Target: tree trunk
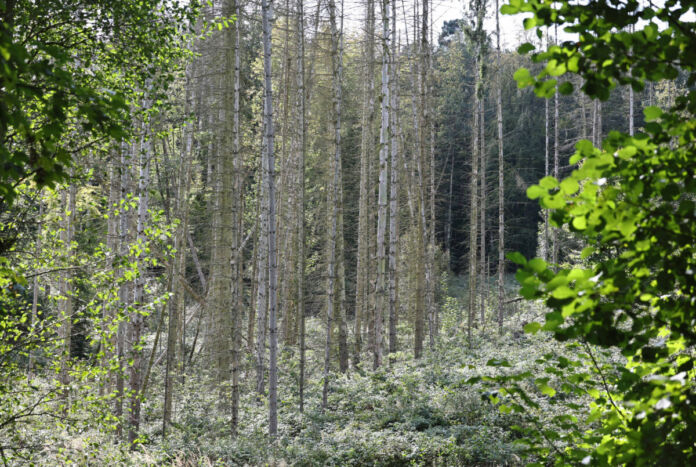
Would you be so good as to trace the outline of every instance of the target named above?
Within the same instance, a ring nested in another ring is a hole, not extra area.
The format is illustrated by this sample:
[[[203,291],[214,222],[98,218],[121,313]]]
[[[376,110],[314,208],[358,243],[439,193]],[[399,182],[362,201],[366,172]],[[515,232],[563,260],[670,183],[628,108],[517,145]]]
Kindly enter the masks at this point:
[[[357,367],[362,349],[362,328],[365,315],[369,309],[368,302],[371,272],[369,255],[370,247],[370,232],[372,231],[371,214],[369,210],[371,193],[368,189],[371,183],[370,162],[373,156],[374,95],[374,50],[375,16],[374,0],[367,0],[365,43],[364,55],[366,64],[366,78],[364,82],[363,91],[360,168],[360,180],[357,265],[356,270],[356,294],[355,309],[353,365]]]
[[[469,299],[468,322],[468,337],[471,345],[471,334],[475,318],[477,287],[477,249],[478,231],[477,227],[479,214],[479,197],[477,193],[479,187],[483,186],[481,182],[482,177],[479,171],[479,159],[481,148],[479,140],[480,132],[483,125],[480,119],[483,96],[484,44],[485,36],[483,28],[483,21],[485,14],[485,0],[475,0],[473,5],[476,17],[475,36],[477,51],[476,65],[477,71],[475,85],[473,143],[470,205],[469,272]],[[481,236],[481,241],[485,240]]]
[[[61,272],[58,288],[61,299],[59,306],[59,316],[60,322],[59,335],[62,347],[59,380],[61,385],[60,396],[63,402],[63,409],[67,414],[70,404],[69,395],[70,375],[70,357],[72,330],[72,325],[74,318],[73,301],[72,297],[73,293],[72,273],[69,268],[72,262],[73,251],[72,244],[74,238],[76,198],[77,188],[73,180],[70,185],[61,191],[61,204],[63,210],[61,222],[60,239],[65,256],[66,270]]]
[[[134,285],[133,299],[134,305],[138,310],[130,316],[130,323],[128,340],[131,347],[129,383],[131,395],[129,419],[129,432],[128,439],[133,448],[138,435],[140,420],[142,373],[142,337],[144,321],[144,291],[146,266],[140,257],[146,248],[147,239],[145,233],[145,228],[148,216],[149,198],[149,175],[150,161],[152,157],[152,146],[150,124],[144,120],[142,126],[142,131],[140,147],[138,190],[138,205],[136,235],[136,240],[141,252],[135,259],[137,263],[137,274]],[[146,110],[150,108],[149,97],[144,104]]]
[[[304,55],[305,51],[304,24],[304,11],[303,0],[297,0],[297,79],[296,118],[298,131],[296,136],[297,146],[297,185],[298,190],[296,214],[297,247],[296,276],[297,316],[299,323],[300,366],[299,371],[299,411],[304,412],[305,360],[305,297],[304,284],[305,262],[305,230],[304,226],[305,212],[304,200],[305,196],[305,162],[306,140],[305,106],[306,102],[305,89]]]
[[[241,29],[241,8],[237,1],[235,5],[235,14],[238,19],[235,23],[234,56],[233,123],[233,144],[234,198],[234,224],[232,269],[233,279],[233,308],[232,365],[231,424],[230,428],[232,436],[236,436],[239,422],[239,402],[240,398],[239,377],[241,338],[241,327],[243,312],[243,264],[244,260],[242,236],[243,232],[243,187],[242,158],[240,150],[240,88],[241,84],[240,67],[241,55],[240,51]]]
[[[130,145],[124,142],[121,146],[120,185],[120,200],[121,206],[119,218],[119,254],[122,259],[127,258],[129,250],[128,228],[129,224],[130,210],[123,209],[123,204],[128,202],[130,178]],[[118,325],[117,332],[116,349],[118,364],[118,370],[116,374],[116,395],[114,412],[117,419],[117,436],[122,436],[124,383],[125,359],[125,323],[121,320]],[[126,316],[130,300],[130,281],[123,281],[119,290],[119,298],[121,313]],[[118,274],[122,277],[125,273],[122,268]]]
[[[498,267],[498,309],[497,318],[499,335],[503,333],[504,303],[504,297],[505,247],[504,236],[505,232],[504,201],[504,152],[503,129],[502,98],[501,61],[500,31],[499,16],[499,2],[496,0],[495,8],[496,13],[496,108],[498,151]]]
[[[382,30],[383,34],[382,41],[382,63],[381,115],[379,161],[380,165],[379,180],[378,204],[377,243],[377,280],[375,292],[375,306],[373,311],[374,327],[373,365],[375,369],[382,365],[382,335],[384,306],[386,302],[386,250],[385,237],[387,224],[388,184],[389,126],[389,107],[390,101],[389,78],[390,32],[389,11],[389,0],[381,0]]]
[[[398,349],[397,334],[398,312],[398,261],[399,224],[398,220],[399,214],[398,191],[399,183],[398,177],[399,171],[399,153],[397,127],[398,123],[398,97],[397,93],[398,87],[398,61],[396,40],[392,40],[391,56],[392,62],[390,83],[391,84],[391,149],[390,184],[389,217],[390,221],[389,230],[389,353],[394,354]],[[391,17],[392,31],[396,31],[396,1],[392,0],[391,7]]]
[[[485,138],[485,99],[483,95],[479,102],[479,109],[480,115],[479,119],[480,139],[480,148],[479,152],[480,160],[480,258],[480,320],[482,329],[486,327],[485,317],[485,313],[487,297],[488,277],[486,246],[486,237],[487,181],[487,154]]]
[[[554,95],[554,176],[558,181],[559,175],[559,104],[558,91]],[[558,228],[552,228],[552,262],[556,268],[557,267],[558,259],[558,252],[559,248],[558,243]],[[557,26],[556,28],[554,44],[558,40],[557,34]]]
[[[322,400],[322,410],[326,410],[328,399],[329,378],[330,368],[331,338],[334,309],[334,298],[336,278],[335,272],[336,262],[336,243],[338,208],[338,200],[340,165],[340,101],[341,97],[339,75],[339,56],[338,33],[336,14],[336,8],[334,0],[328,0],[328,7],[330,19],[331,37],[331,56],[332,72],[333,106],[334,152],[334,156],[331,164],[332,170],[332,180],[330,184],[328,203],[331,212],[329,222],[329,235],[328,284],[326,322],[326,336],[324,352],[324,362]]]
[[[262,0],[262,18],[264,77],[264,133],[263,150],[265,154],[268,211],[268,292],[269,338],[269,435],[275,437],[277,433],[277,346],[276,299],[277,277],[276,247],[275,206],[275,180],[274,132],[272,93],[271,41],[272,28],[271,23],[273,14],[271,0]]]
[[[429,34],[431,25],[429,19],[431,13],[428,0],[423,0],[422,9],[423,9],[421,35],[421,108],[422,115],[421,132],[421,146],[422,168],[429,167],[421,173],[427,175],[422,182],[422,190],[426,190],[427,185],[429,193],[427,207],[424,199],[423,213],[429,212],[429,221],[423,220],[425,249],[424,254],[425,265],[426,303],[428,321],[429,341],[429,348],[434,349],[437,326],[435,295],[435,208],[434,137],[434,127],[430,112],[430,100],[432,93],[430,74],[432,64],[430,51]],[[428,132],[431,138],[427,138]]]
[[[39,191],[38,197],[39,208],[35,249],[36,261],[36,269],[41,265],[40,259],[42,256],[42,242],[44,215],[44,207],[42,195],[42,191]],[[32,286],[32,295],[31,316],[29,325],[29,329],[33,329],[37,325],[39,290],[39,275],[35,273]],[[109,232],[107,235],[108,255],[108,270],[112,270],[111,265],[113,261],[113,251],[112,244],[115,236],[111,231],[114,216],[110,214],[108,222]],[[103,367],[106,368],[111,355],[111,340],[108,335],[104,336],[106,347],[104,354]],[[30,350],[27,370],[29,379],[33,379],[33,374],[35,358],[34,350]],[[110,307],[104,314],[105,321],[110,322]],[[112,162],[111,167],[111,179],[114,171]],[[109,381],[106,382],[108,392]],[[112,192],[110,190],[110,202]],[[111,202],[108,206],[112,206]],[[114,183],[111,183],[112,188]]]

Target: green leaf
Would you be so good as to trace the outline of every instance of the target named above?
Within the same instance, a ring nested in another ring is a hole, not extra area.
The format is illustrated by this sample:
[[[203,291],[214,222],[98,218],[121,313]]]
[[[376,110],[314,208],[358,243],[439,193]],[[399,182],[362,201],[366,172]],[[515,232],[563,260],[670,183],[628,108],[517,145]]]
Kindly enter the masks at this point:
[[[571,289],[567,286],[564,286],[566,285],[555,288],[552,293],[551,292],[552,297],[559,299],[564,299],[576,296],[576,292]]]
[[[533,79],[528,69],[524,68],[519,68],[514,74],[514,78],[518,85],[518,88],[523,88],[529,86],[533,83]]]
[[[535,49],[535,46],[532,44],[527,42],[519,46],[517,50],[518,54],[523,55]]]
[[[537,185],[533,185],[528,188],[526,193],[528,198],[533,200],[538,198],[548,193],[548,190],[545,189]]]
[[[500,13],[504,15],[513,15],[518,13],[519,9],[507,4],[503,5],[502,5],[500,9]]]
[[[521,253],[517,252],[511,252],[506,255],[507,259],[515,263],[523,266],[527,264],[527,260],[526,259]]]
[[[530,334],[536,334],[541,328],[541,324],[537,322],[531,322],[524,325],[524,332]]]
[[[559,185],[558,181],[553,177],[551,176],[546,176],[539,181],[539,185],[544,188],[548,190],[550,190],[558,187]]]
[[[547,396],[552,397],[556,394],[556,391],[545,382],[541,380],[537,380],[537,386],[542,393]]]
[[[561,94],[565,95],[569,95],[573,93],[574,89],[573,85],[570,81],[566,81],[560,84],[558,89]]]
[[[572,226],[577,230],[585,230],[587,227],[587,220],[585,216],[578,216],[572,219]]]
[[[565,178],[560,184],[560,188],[562,193],[569,195],[575,194],[579,189],[579,184],[575,179],[569,178]]]
[[[576,147],[577,151],[583,155],[585,157],[591,155],[594,151],[594,147],[591,141],[582,139],[584,140],[581,140],[576,143]]]
[[[547,267],[547,263],[541,258],[534,258],[528,262],[528,267],[538,274],[545,270]]]
[[[644,113],[646,122],[649,122],[654,121],[660,118],[663,112],[662,111],[659,107],[653,106],[649,106],[644,109]]]

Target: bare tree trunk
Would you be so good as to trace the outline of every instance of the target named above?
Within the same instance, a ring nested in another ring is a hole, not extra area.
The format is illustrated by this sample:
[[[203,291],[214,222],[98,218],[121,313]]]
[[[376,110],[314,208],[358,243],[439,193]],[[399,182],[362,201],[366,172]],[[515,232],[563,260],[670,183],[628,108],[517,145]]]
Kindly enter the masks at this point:
[[[389,124],[389,107],[390,101],[389,78],[390,32],[389,11],[389,0],[381,0],[381,11],[383,31],[382,44],[382,71],[380,147],[379,157],[380,163],[378,201],[377,248],[377,281],[375,294],[374,321],[374,329],[373,365],[376,369],[382,365],[382,334],[384,305],[386,301],[386,250],[385,237],[387,224],[388,184]]]
[[[37,224],[37,230],[35,247],[36,255],[36,259],[40,260],[42,253],[42,230],[44,219],[44,208],[42,194],[41,190],[38,195],[39,209]],[[39,275],[35,274],[33,278],[32,291],[32,295],[31,316],[29,326],[31,331],[37,323],[38,311],[39,285]],[[34,363],[35,359],[34,350],[29,351],[28,371],[29,379],[33,378]],[[104,362],[103,367],[105,367],[110,357],[110,343],[111,339],[108,340],[104,354]],[[110,230],[114,223],[113,219],[114,215],[109,215],[108,226]],[[107,244],[111,245],[114,240],[112,235],[107,234]],[[112,264],[113,252],[112,247],[109,251],[109,258],[108,262]],[[109,311],[105,310],[104,318],[108,323],[110,318]],[[113,177],[113,163],[111,163],[111,171]],[[111,190],[110,192],[110,201],[111,199]],[[112,188],[114,183],[111,183]]]
[[[356,271],[356,290],[353,365],[357,367],[362,349],[362,327],[366,312],[369,310],[368,301],[370,285],[370,233],[372,229],[371,216],[369,210],[371,194],[368,189],[371,183],[370,162],[372,158],[373,140],[374,98],[374,50],[375,16],[374,0],[367,0],[365,43],[366,78],[363,89],[362,123],[360,169],[360,181],[357,266]]]
[[[235,23],[234,58],[233,122],[233,149],[234,191],[234,224],[232,269],[234,293],[233,302],[232,371],[231,418],[230,430],[233,437],[237,435],[239,420],[239,402],[240,396],[239,377],[241,338],[241,328],[243,312],[243,264],[244,260],[242,236],[243,232],[243,190],[242,157],[240,151],[240,89],[241,83],[240,68],[241,52],[240,54],[241,27],[240,23],[241,13],[239,2],[235,2],[235,14],[237,18]]]
[[[347,309],[345,270],[345,246],[344,223],[343,211],[344,207],[343,194],[343,169],[339,164],[339,181],[338,202],[337,217],[336,272],[337,302],[336,306],[338,310],[338,334],[339,368],[343,374],[348,370],[349,361],[347,333],[346,307]]]
[[[73,294],[72,273],[69,268],[61,272],[58,289],[61,300],[59,306],[59,316],[60,322],[59,335],[62,347],[59,379],[61,386],[60,395],[63,402],[63,411],[68,412],[70,405],[69,395],[70,373],[69,375],[73,316]],[[61,191],[61,205],[63,209],[60,234],[60,239],[68,268],[72,262],[72,243],[74,236],[76,197],[77,188],[73,180],[70,185]]]
[[[124,380],[125,364],[125,323],[121,320],[119,323],[117,331],[116,348],[118,364],[118,370],[116,374],[116,390],[115,407],[114,411],[117,419],[117,436],[122,436],[123,412]],[[121,161],[120,169],[121,173],[120,186],[120,202],[124,203],[128,202],[128,198],[130,179],[130,157],[129,153],[130,149],[130,145],[124,142],[121,146]],[[130,211],[121,208],[119,218],[119,253],[121,258],[127,258],[129,249],[128,227]],[[119,291],[119,297],[121,312],[125,317],[130,301],[130,281],[121,283]],[[122,277],[124,273],[122,269],[118,274]]]
[[[424,325],[426,310],[425,304],[426,290],[426,271],[425,267],[426,259],[425,245],[426,231],[423,162],[425,146],[423,120],[424,85],[420,69],[422,62],[422,57],[414,57],[412,69],[412,87],[414,91],[411,101],[412,106],[414,142],[414,159],[411,169],[411,178],[409,199],[414,232],[414,251],[417,259],[414,261],[412,275],[415,282],[414,293],[413,319],[414,323],[414,358],[420,358],[425,334]],[[419,41],[419,10],[416,6],[414,10],[414,26],[413,37],[414,49]]]
[[[445,250],[446,248],[445,257],[446,255],[448,270],[452,268],[451,246],[452,232],[452,213],[453,191],[454,156],[454,152],[451,157],[451,162],[449,182],[447,215],[445,227]]]
[[[435,294],[435,228],[434,195],[435,188],[434,159],[434,128],[430,113],[430,95],[432,91],[430,79],[431,59],[429,37],[430,19],[430,8],[428,0],[423,0],[422,6],[421,49],[421,90],[420,94],[421,100],[421,148],[420,152],[422,159],[422,182],[421,189],[425,191],[427,185],[429,194],[427,206],[424,197],[422,213],[429,212],[429,222],[423,219],[424,237],[426,305],[428,322],[429,340],[429,348],[434,348],[437,331],[437,324]],[[430,135],[429,141],[427,131]],[[429,169],[425,170],[426,165]]]
[[[486,226],[487,192],[487,152],[485,138],[485,99],[483,95],[479,102],[479,109],[480,115],[479,119],[480,137],[480,148],[479,152],[480,160],[480,266],[480,320],[482,329],[486,327],[485,313],[487,298],[488,276],[486,245],[487,233]]]
[[[336,242],[338,207],[338,191],[340,168],[340,105],[341,93],[340,89],[338,55],[339,41],[336,14],[336,8],[334,0],[328,0],[328,7],[330,19],[331,37],[331,51],[333,102],[334,155],[332,163],[332,180],[328,199],[330,214],[329,237],[328,284],[326,320],[326,336],[324,352],[324,362],[322,400],[322,410],[326,409],[328,401],[332,325],[334,310],[334,298],[336,278],[335,272],[336,262]]]
[[[141,257],[146,248],[147,239],[145,235],[145,227],[148,215],[149,197],[149,175],[150,161],[152,157],[152,146],[150,124],[143,120],[139,159],[138,202],[136,240],[141,252],[136,258],[138,271],[135,281],[133,294],[134,306],[141,310],[131,314],[128,340],[131,347],[129,384],[131,393],[129,420],[129,433],[128,440],[133,446],[137,438],[140,422],[140,415],[142,379],[142,346],[141,342],[144,322],[144,306],[143,302],[144,296],[145,274],[146,267]],[[150,108],[149,97],[146,97],[145,110]]]
[[[305,106],[306,102],[305,89],[305,76],[304,57],[305,49],[304,26],[304,9],[303,0],[297,0],[296,10],[297,20],[297,93],[296,106],[298,129],[296,139],[297,143],[298,181],[297,211],[296,222],[298,255],[295,273],[297,277],[297,311],[299,323],[300,366],[299,383],[299,411],[304,412],[304,395],[306,358],[305,353],[305,297],[304,284],[305,262],[305,230],[304,226],[305,210],[304,202],[305,194],[305,162],[306,140]]]
[[[504,240],[505,229],[504,212],[505,203],[504,192],[504,152],[503,129],[502,99],[501,64],[500,28],[499,19],[499,2],[496,0],[495,6],[496,16],[496,107],[498,150],[498,268],[498,309],[497,318],[499,335],[503,333],[504,301],[505,243]]]
[[[268,300],[268,243],[269,231],[268,208],[269,202],[268,198],[267,159],[267,152],[263,150],[261,164],[262,175],[260,185],[260,191],[257,202],[261,204],[259,220],[260,225],[257,252],[257,286],[256,304],[257,338],[256,344],[257,350],[256,361],[256,393],[262,396],[265,392],[265,359]]]
[[[391,76],[390,80],[391,88],[391,165],[390,169],[389,232],[389,353],[393,354],[398,350],[397,334],[398,312],[398,268],[397,262],[398,256],[399,224],[398,219],[399,215],[398,194],[399,182],[398,178],[399,170],[399,153],[397,127],[398,123],[398,61],[396,40],[392,40],[391,57]],[[396,0],[391,1],[391,17],[392,31],[396,32]]]
[[[545,167],[544,176],[550,176],[550,147],[549,124],[550,119],[549,108],[549,99],[545,99]],[[543,214],[544,218],[543,256],[545,261],[550,261],[550,251],[549,245],[550,241],[549,228],[549,213],[545,210]],[[547,34],[547,45],[548,43],[548,32]]]
[[[635,132],[634,127],[634,92],[632,86],[629,86],[629,117],[628,115],[629,123],[629,135],[633,137]]]
[[[117,271],[114,271],[114,261],[118,253],[119,244],[118,221],[120,186],[119,163],[117,159],[117,153],[115,150],[109,162],[109,191],[108,206],[107,233],[106,243],[109,254],[107,261],[107,269],[113,271],[112,284],[116,285],[117,275]],[[116,333],[112,331],[108,331],[103,341],[104,345],[103,365],[105,369],[110,367],[116,351]],[[104,310],[103,315],[105,322],[112,326],[116,321],[118,313],[118,304],[110,303]],[[104,387],[100,389],[100,394],[110,394],[113,390],[115,383],[115,378],[113,372],[109,371]]]
[[[554,176],[558,181],[559,175],[559,108],[558,91],[554,95]],[[552,228],[552,263],[557,266],[558,260],[558,228]],[[557,34],[557,26],[556,28],[554,44],[558,40]]]
[[[482,187],[482,177],[479,171],[479,159],[481,148],[479,138],[483,123],[480,119],[483,97],[484,46],[485,34],[483,28],[483,20],[485,16],[485,0],[474,0],[473,6],[476,17],[476,23],[474,32],[477,50],[477,56],[476,61],[477,73],[475,85],[473,143],[472,166],[470,212],[469,271],[469,296],[468,337],[471,344],[471,332],[474,325],[477,289],[477,243],[478,237],[477,226],[479,214],[479,208],[477,192],[478,187]],[[484,241],[483,234],[480,240]]]
[[[175,238],[175,246],[176,254],[170,280],[174,287],[173,297],[169,303],[169,315],[165,378],[165,387],[163,417],[163,437],[166,437],[167,428],[173,417],[173,382],[176,377],[177,370],[180,370],[180,365],[177,361],[177,346],[179,338],[178,333],[185,309],[185,298],[183,288],[175,286],[178,278],[184,275],[186,266],[185,243],[190,237],[188,233],[188,193],[189,187],[193,133],[192,122],[188,122],[182,132],[183,142],[181,162],[178,185],[176,215],[180,219]],[[187,94],[185,104],[185,113],[188,117],[191,107],[190,76],[192,72],[190,64],[187,73]],[[205,288],[205,280],[201,274],[203,288]],[[179,355],[180,359],[184,359],[184,355]]]
[[[268,202],[268,303],[269,321],[269,436],[276,436],[277,432],[277,346],[276,299],[277,279],[275,211],[275,180],[274,131],[272,93],[272,71],[271,64],[272,2],[268,0],[262,0],[262,16],[264,76],[264,137],[263,148],[267,165],[265,169],[267,173],[266,178]]]
[[[282,88],[279,92],[281,102],[279,112],[282,116],[281,121],[279,170],[277,185],[279,194],[277,198],[277,241],[280,246],[278,250],[279,276],[278,292],[279,302],[285,305],[283,314],[277,318],[281,323],[281,335],[283,344],[288,347],[294,344],[294,321],[295,315],[292,311],[292,306],[289,302],[292,276],[289,272],[294,269],[292,263],[296,256],[294,250],[295,244],[292,240],[294,228],[291,219],[295,205],[294,199],[295,191],[291,189],[295,172],[291,170],[294,156],[289,150],[288,146],[289,134],[291,71],[290,40],[291,31],[290,26],[290,0],[285,0],[284,5],[283,50],[279,75],[282,80]]]

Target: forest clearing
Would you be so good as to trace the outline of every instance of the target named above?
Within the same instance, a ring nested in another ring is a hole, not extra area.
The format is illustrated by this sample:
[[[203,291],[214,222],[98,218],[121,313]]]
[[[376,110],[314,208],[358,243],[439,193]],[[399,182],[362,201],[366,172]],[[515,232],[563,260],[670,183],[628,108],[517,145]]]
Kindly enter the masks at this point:
[[[465,0],[463,4],[386,0],[210,0],[0,0],[0,457],[3,465],[272,465],[487,465],[696,465],[696,7],[692,1]]]

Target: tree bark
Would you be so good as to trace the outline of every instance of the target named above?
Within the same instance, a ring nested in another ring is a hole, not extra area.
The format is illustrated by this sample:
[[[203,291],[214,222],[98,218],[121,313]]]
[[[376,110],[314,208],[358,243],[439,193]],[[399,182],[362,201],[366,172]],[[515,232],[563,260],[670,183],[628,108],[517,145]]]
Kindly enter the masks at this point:
[[[183,141],[176,200],[176,215],[180,220],[174,239],[176,253],[170,279],[173,286],[173,296],[169,304],[169,315],[164,389],[163,428],[163,438],[166,437],[167,429],[173,418],[174,381],[181,367],[185,355],[181,351],[177,356],[177,347],[179,340],[179,330],[185,311],[185,295],[181,287],[177,287],[175,278],[184,276],[186,268],[185,244],[188,240],[192,254],[196,254],[193,243],[188,231],[188,195],[190,187],[191,169],[193,142],[194,122],[190,121],[185,124],[182,133]],[[192,84],[193,64],[189,64],[186,71],[186,95],[184,105],[184,112],[187,118],[190,114],[194,97]],[[206,288],[205,276],[197,263],[198,272],[204,292]]]
[[[390,92],[389,87],[390,24],[389,19],[389,0],[381,0],[382,29],[382,52],[381,117],[379,163],[380,165],[378,199],[377,248],[377,280],[375,292],[375,306],[373,310],[374,328],[373,365],[375,369],[382,365],[382,338],[384,305],[386,301],[386,250],[385,237],[387,224],[388,186],[388,167],[390,122],[389,115]]]
[[[268,209],[268,310],[269,320],[269,435],[275,437],[277,433],[277,341],[276,304],[277,274],[276,251],[275,204],[275,168],[274,145],[274,131],[272,94],[271,39],[272,28],[271,24],[273,13],[271,0],[262,0],[262,22],[264,77],[264,133],[263,150],[265,154]]]
[[[129,383],[131,395],[129,419],[129,432],[128,439],[133,448],[137,438],[140,422],[140,417],[142,374],[142,337],[145,311],[144,306],[145,263],[141,259],[142,255],[146,248],[147,240],[145,233],[145,226],[147,222],[149,202],[150,163],[152,156],[152,135],[150,131],[150,123],[143,118],[140,147],[138,189],[138,204],[136,238],[140,253],[135,259],[137,263],[137,274],[134,285],[133,300],[137,312],[131,313],[128,340],[131,347]],[[149,97],[147,97],[144,106],[146,110],[150,107]],[[150,90],[148,85],[147,93]]]
[[[61,340],[61,359],[59,379],[61,385],[60,396],[63,402],[63,409],[66,414],[70,406],[70,361],[73,314],[73,294],[72,271],[69,267],[72,263],[73,253],[72,243],[74,238],[75,225],[75,215],[77,186],[72,181],[69,186],[61,191],[61,204],[64,210],[62,214],[60,235],[59,236],[65,256],[65,261],[68,266],[65,270],[61,272],[58,288],[61,299],[59,306],[59,317],[60,321],[59,336]]]
[[[396,40],[392,40],[391,55],[391,75],[390,79],[391,89],[390,93],[391,101],[391,151],[389,217],[389,342],[389,353],[394,354],[398,349],[397,333],[398,313],[398,261],[399,224],[398,220],[399,214],[399,151],[397,130],[398,126],[398,61]],[[396,32],[396,0],[391,1],[391,17],[392,31]]]
[[[505,221],[504,210],[505,206],[504,189],[504,152],[503,129],[502,99],[501,60],[500,32],[499,13],[499,2],[496,0],[495,6],[496,14],[496,107],[497,130],[498,148],[498,267],[498,311],[497,315],[498,327],[498,332],[502,335],[503,329],[504,305],[505,240],[504,242],[505,228]]]
[[[306,102],[305,89],[305,63],[304,59],[305,49],[304,26],[304,0],[297,0],[296,6],[297,36],[297,93],[295,106],[297,123],[297,134],[295,138],[297,142],[297,185],[298,190],[296,214],[297,248],[296,275],[297,316],[299,323],[299,344],[300,348],[299,377],[299,411],[304,412],[304,395],[306,356],[305,347],[305,295],[304,284],[305,262],[305,227],[304,223],[305,215],[305,162],[306,140],[305,106]]]
[[[363,88],[362,122],[361,131],[360,182],[358,232],[358,246],[356,276],[356,288],[353,365],[357,367],[362,349],[362,328],[365,315],[369,309],[368,302],[371,272],[369,255],[370,247],[370,232],[372,231],[371,214],[369,210],[371,194],[368,189],[371,183],[370,162],[373,156],[374,94],[374,50],[375,16],[374,0],[367,0],[364,56],[366,64],[366,77]]]
[[[336,8],[334,0],[328,0],[328,7],[330,20],[333,103],[334,155],[332,162],[332,180],[330,184],[328,205],[330,210],[328,247],[329,251],[328,266],[328,282],[326,324],[326,337],[325,342],[322,399],[322,410],[326,409],[328,401],[332,325],[334,312],[334,298],[336,278],[335,272],[336,264],[336,243],[338,208],[338,200],[340,165],[340,101],[341,97],[339,75],[338,33],[336,14]]]

